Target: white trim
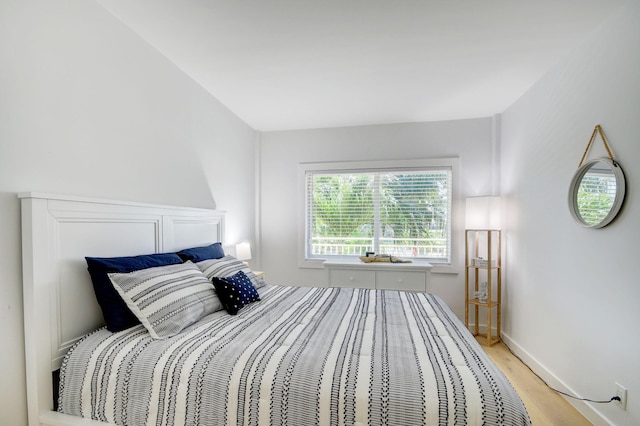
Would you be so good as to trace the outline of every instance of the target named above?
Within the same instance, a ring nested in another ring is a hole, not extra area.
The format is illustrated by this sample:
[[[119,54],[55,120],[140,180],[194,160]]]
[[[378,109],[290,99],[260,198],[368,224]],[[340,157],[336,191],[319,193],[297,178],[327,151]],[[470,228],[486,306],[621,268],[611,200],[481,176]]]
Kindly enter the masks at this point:
[[[255,236],[254,263],[253,268],[262,269],[262,202],[262,143],[261,132],[254,131],[254,156],[255,174],[254,181],[255,189],[254,194],[255,210],[255,217],[254,224],[255,230],[254,234]]]
[[[521,360],[547,383],[551,386],[563,392],[580,397],[582,397],[548,369],[507,334],[502,332],[502,340]],[[575,408],[595,426],[611,426],[616,424],[611,421],[601,412],[587,402],[565,397],[562,397]]]
[[[492,194],[499,195],[500,193],[500,160],[501,144],[502,114],[495,114],[492,118],[492,128],[491,151],[492,152],[491,159],[491,180]]]
[[[319,171],[344,172],[377,169],[389,169],[443,167],[451,167],[452,175],[452,198],[450,264],[443,264],[433,263],[433,273],[459,273],[461,268],[460,247],[463,242],[461,229],[463,229],[463,216],[461,212],[464,208],[460,198],[460,161],[458,157],[446,157],[444,158],[392,160],[368,161],[323,162],[303,163],[298,164],[298,198],[297,202],[298,216],[298,267],[303,268],[323,268],[323,262],[327,259],[305,259],[305,252],[305,195],[305,176],[307,171]]]
[[[17,194],[19,199],[41,199],[49,201],[66,201],[91,204],[114,205],[148,208],[167,210],[178,210],[183,212],[187,211],[200,212],[206,215],[213,211],[220,213],[225,213],[224,211],[218,210],[214,210],[203,208],[168,205],[145,203],[131,201],[107,199],[70,195],[66,195],[38,192],[22,192]]]

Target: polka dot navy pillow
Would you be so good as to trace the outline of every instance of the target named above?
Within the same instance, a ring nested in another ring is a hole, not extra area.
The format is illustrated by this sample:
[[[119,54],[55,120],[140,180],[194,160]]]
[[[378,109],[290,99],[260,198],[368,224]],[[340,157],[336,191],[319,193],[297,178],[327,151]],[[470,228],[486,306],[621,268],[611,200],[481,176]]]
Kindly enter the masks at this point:
[[[231,276],[222,278],[212,278],[213,285],[222,304],[229,314],[234,315],[244,306],[253,302],[261,300],[258,293],[251,281],[243,271],[240,271]]]

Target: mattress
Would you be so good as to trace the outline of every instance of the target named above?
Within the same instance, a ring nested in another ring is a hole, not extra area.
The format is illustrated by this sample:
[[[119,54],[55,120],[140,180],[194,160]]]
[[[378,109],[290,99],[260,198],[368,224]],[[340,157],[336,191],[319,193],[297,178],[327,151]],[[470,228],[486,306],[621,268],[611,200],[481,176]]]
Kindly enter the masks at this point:
[[[522,402],[502,372],[495,366],[470,333],[442,300],[432,294],[362,289],[308,288],[267,285],[260,289],[261,300],[245,307],[235,316],[223,310],[210,314],[177,335],[163,340],[153,339],[141,325],[116,333],[101,329],[84,336],[67,354],[61,367],[59,412],[126,425],[529,425],[530,421]]]

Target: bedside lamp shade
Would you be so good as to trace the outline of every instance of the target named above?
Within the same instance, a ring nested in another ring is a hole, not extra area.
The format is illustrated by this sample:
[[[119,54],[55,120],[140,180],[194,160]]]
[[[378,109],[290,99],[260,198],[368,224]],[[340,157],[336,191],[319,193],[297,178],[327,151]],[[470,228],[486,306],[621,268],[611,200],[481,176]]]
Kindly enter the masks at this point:
[[[483,196],[481,197],[472,197],[466,199],[465,225],[465,229],[488,230],[497,230],[501,229],[501,220],[500,197],[496,196]]]
[[[236,258],[243,261],[250,260],[252,257],[251,252],[251,248],[250,243],[246,242],[242,243],[240,243],[236,245]]]

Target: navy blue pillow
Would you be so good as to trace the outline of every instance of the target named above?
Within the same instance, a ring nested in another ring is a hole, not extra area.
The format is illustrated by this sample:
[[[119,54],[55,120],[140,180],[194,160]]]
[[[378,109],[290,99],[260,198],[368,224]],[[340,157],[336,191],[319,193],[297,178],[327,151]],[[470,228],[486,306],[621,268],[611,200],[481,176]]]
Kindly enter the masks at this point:
[[[141,323],[130,310],[115,289],[107,274],[112,273],[126,273],[148,268],[183,263],[182,259],[176,253],[164,253],[138,256],[105,258],[85,257],[91,277],[97,300],[102,310],[103,316],[109,331],[118,332]]]
[[[212,278],[213,283],[218,297],[229,314],[234,315],[244,306],[253,302],[260,300],[259,294],[248,277],[241,270],[235,274],[231,276],[223,278]]]
[[[212,259],[217,259],[221,258],[225,256],[223,248],[220,242],[215,243],[204,247],[196,247],[183,250],[177,253],[183,261],[189,260],[195,263],[205,260]]]

